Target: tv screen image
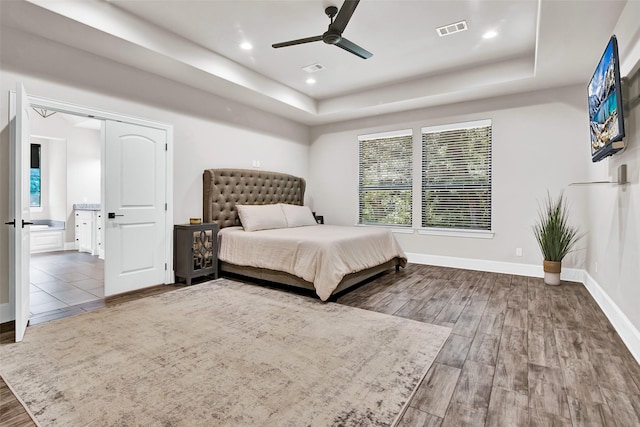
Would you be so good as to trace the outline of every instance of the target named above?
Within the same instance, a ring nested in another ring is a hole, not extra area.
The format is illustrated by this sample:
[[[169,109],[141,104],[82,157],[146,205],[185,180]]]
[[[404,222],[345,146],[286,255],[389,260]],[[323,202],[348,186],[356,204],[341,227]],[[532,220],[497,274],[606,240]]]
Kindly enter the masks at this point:
[[[588,94],[590,125],[590,133],[592,161],[598,161],[622,149],[624,145],[621,141],[624,136],[624,124],[622,108],[622,99],[617,41],[616,37],[612,36],[592,77],[588,87]]]

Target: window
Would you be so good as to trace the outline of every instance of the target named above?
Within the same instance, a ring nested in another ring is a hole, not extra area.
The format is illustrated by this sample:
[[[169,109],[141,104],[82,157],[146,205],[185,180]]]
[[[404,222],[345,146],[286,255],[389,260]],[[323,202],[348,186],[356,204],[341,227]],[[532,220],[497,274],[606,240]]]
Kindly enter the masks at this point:
[[[30,207],[41,207],[41,171],[40,167],[41,155],[41,144],[31,144],[30,161]]]
[[[359,223],[369,225],[412,226],[412,129],[372,135],[359,136]]]
[[[491,231],[491,186],[492,128],[490,120],[427,128],[422,128],[422,227],[486,231]]]

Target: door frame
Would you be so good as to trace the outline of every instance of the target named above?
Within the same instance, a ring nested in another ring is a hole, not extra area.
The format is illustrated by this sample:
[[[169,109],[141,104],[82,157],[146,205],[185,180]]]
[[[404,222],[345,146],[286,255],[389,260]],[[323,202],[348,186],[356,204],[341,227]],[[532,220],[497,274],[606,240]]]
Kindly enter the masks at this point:
[[[166,212],[165,235],[166,246],[165,251],[165,262],[167,266],[164,278],[164,284],[173,283],[173,247],[172,243],[173,233],[173,125],[163,123],[123,114],[46,98],[27,94],[30,106],[70,114],[84,116],[95,119],[118,121],[162,130],[166,131],[167,139],[166,153],[165,194],[167,206]],[[105,152],[104,127],[103,125],[101,156],[103,163]],[[102,191],[104,191],[104,176],[102,176]],[[101,168],[104,175],[104,165]]]

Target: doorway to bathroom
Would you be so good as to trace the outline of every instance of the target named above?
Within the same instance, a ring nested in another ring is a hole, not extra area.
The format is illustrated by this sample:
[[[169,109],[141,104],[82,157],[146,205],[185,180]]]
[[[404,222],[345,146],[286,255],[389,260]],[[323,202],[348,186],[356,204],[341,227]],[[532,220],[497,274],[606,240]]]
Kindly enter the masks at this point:
[[[103,225],[101,209],[101,148],[103,121],[81,116],[38,108],[32,110],[30,125],[31,164],[30,177],[31,230],[30,241],[30,322],[34,324],[46,320],[53,315],[74,314],[100,305],[104,298],[104,274]]]
[[[31,218],[30,193],[30,142],[32,109],[41,109],[101,120],[101,212],[104,259],[104,295],[109,296],[172,282],[173,274],[171,237],[173,220],[172,211],[172,163],[173,127],[163,123],[29,95],[21,83],[17,83],[16,92],[10,92],[10,185],[9,200],[11,220],[4,223],[10,227],[9,240],[10,309],[15,320],[15,340],[21,342],[30,320],[31,226],[39,227],[54,231],[50,224],[34,224]],[[83,247],[78,240],[78,250]]]

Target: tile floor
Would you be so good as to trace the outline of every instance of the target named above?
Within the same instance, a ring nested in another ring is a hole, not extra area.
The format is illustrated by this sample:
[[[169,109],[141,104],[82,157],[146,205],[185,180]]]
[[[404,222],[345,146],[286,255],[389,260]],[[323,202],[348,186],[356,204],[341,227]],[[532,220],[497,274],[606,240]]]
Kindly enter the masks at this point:
[[[31,302],[30,309],[31,315],[36,315],[94,301],[100,301],[104,299],[104,261],[88,253],[83,253],[75,251],[58,251],[31,255],[31,291],[30,298]]]

